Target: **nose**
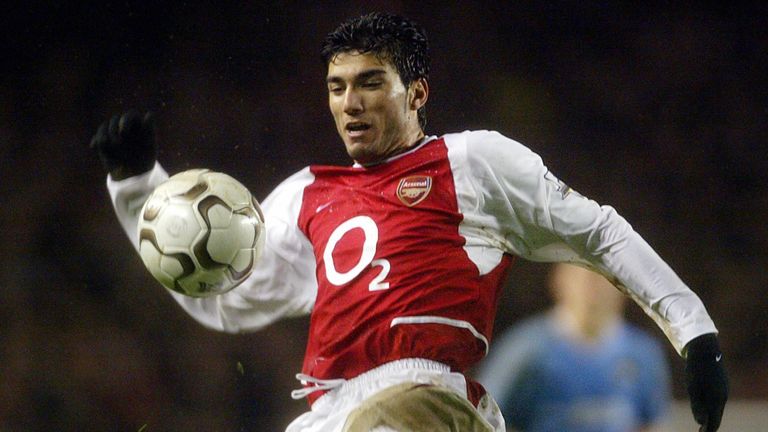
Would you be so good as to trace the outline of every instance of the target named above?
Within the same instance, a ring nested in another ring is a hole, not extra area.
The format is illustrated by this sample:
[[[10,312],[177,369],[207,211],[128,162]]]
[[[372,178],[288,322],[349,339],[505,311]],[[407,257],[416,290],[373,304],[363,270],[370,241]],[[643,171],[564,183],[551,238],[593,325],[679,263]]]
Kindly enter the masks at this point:
[[[344,112],[349,115],[355,115],[360,113],[364,111],[362,98],[358,91],[350,86],[346,91],[344,95],[343,108]]]

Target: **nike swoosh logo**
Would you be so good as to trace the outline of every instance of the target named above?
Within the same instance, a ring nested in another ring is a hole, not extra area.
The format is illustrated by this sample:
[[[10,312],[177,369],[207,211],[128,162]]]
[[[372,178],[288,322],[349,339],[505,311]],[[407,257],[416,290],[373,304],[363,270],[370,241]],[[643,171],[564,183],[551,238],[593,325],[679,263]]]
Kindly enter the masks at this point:
[[[715,358],[716,362],[720,362],[722,358],[722,354],[718,354]]]

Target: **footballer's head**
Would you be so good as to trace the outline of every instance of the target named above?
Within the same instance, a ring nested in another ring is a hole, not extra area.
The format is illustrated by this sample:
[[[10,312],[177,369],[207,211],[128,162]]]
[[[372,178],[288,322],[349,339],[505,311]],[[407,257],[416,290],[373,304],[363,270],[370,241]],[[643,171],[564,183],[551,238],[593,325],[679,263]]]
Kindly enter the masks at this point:
[[[576,320],[569,323],[573,324],[578,321],[582,330],[597,334],[606,325],[611,324],[623,314],[626,296],[604,277],[596,272],[577,265],[563,263],[559,263],[554,265],[549,276],[549,284],[557,310]]]
[[[401,16],[376,12],[347,20],[326,36],[321,52],[322,59],[325,65],[329,65],[338,54],[352,52],[372,54],[381,61],[389,63],[395,68],[403,85],[407,87],[415,81],[428,79],[430,68],[429,46],[425,30],[413,21]],[[425,107],[419,110],[419,122],[422,129],[426,126]]]
[[[425,108],[428,92],[427,79],[429,71],[428,43],[424,30],[412,21],[399,16],[381,13],[371,13],[344,22],[326,36],[321,53],[322,58],[328,68],[327,80],[329,95],[329,106],[334,117],[338,131],[344,141],[350,156],[361,164],[375,163],[406,148],[422,137],[426,121]]]

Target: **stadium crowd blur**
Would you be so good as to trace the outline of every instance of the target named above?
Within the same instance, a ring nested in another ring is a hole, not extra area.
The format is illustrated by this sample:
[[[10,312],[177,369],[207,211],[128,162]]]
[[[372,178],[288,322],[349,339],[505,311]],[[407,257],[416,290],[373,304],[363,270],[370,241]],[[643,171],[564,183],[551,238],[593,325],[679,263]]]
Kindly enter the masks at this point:
[[[424,25],[431,40],[433,63],[427,134],[484,128],[497,130],[534,148],[561,179],[583,194],[616,207],[703,299],[721,332],[734,399],[768,399],[767,229],[766,80],[768,73],[768,8],[756,2],[751,6],[664,3],[662,8],[585,2],[508,4],[504,2],[366,2],[366,9],[343,2],[253,2],[212,8],[179,2],[107,2],[32,2],[9,6],[2,17],[3,59],[0,77],[0,234],[3,274],[0,284],[0,431],[187,431],[278,431],[306,407],[288,396],[302,359],[307,319],[290,320],[259,333],[235,336],[211,332],[197,325],[153,282],[122,233],[108,201],[103,170],[86,145],[99,122],[130,107],[157,112],[162,161],[171,172],[202,166],[234,175],[262,197],[283,178],[309,163],[349,164],[326,107],[325,70],[317,55],[322,37],[342,19],[373,9],[406,14]],[[500,304],[496,332],[546,306],[545,266],[517,261]],[[676,398],[685,398],[681,363],[667,342]],[[629,318],[659,337],[664,335],[633,305]]]

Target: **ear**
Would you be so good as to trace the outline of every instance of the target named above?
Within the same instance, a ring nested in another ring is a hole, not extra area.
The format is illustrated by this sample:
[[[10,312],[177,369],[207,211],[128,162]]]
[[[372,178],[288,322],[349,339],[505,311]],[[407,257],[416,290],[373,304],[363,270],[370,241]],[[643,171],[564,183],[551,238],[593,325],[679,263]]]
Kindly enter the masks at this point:
[[[409,93],[410,98],[409,105],[410,109],[415,111],[419,109],[425,105],[428,99],[429,89],[427,81],[425,78],[420,78],[420,79],[413,81],[410,86]]]

